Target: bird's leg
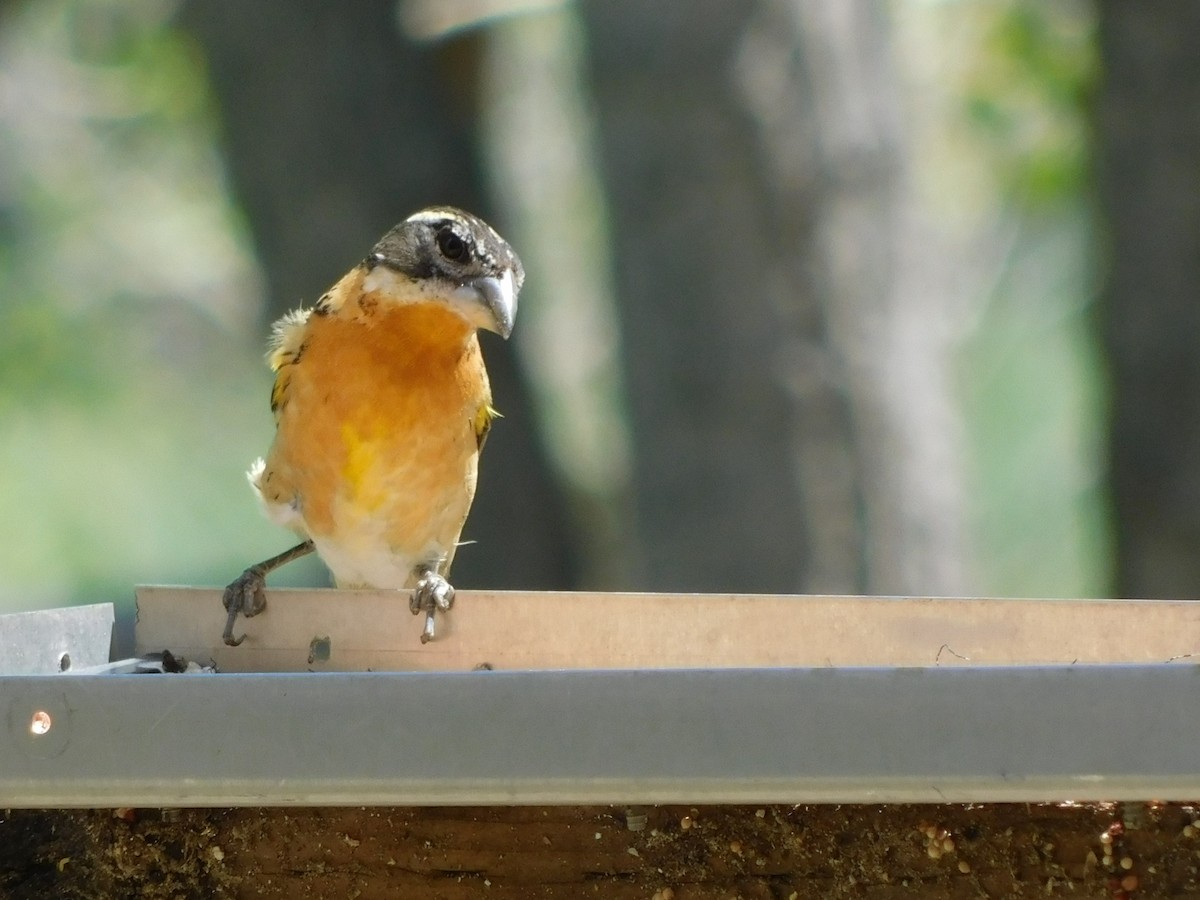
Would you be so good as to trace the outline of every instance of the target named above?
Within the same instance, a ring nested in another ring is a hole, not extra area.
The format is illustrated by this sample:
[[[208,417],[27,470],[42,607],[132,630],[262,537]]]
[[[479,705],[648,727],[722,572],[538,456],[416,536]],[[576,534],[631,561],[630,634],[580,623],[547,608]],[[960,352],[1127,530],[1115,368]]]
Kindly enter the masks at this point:
[[[438,572],[440,563],[421,563],[413,572],[419,577],[410,598],[410,608],[414,616],[425,611],[426,617],[420,640],[423,644],[435,638],[435,614],[436,610],[448,611],[454,603],[455,588]]]
[[[266,602],[264,592],[266,574],[291,561],[306,555],[315,549],[311,540],[307,540],[277,555],[248,568],[236,579],[226,587],[223,596],[223,605],[227,612],[227,619],[223,635],[223,642],[230,646],[239,646],[246,635],[235,638],[232,632],[238,613],[251,617],[265,610]]]

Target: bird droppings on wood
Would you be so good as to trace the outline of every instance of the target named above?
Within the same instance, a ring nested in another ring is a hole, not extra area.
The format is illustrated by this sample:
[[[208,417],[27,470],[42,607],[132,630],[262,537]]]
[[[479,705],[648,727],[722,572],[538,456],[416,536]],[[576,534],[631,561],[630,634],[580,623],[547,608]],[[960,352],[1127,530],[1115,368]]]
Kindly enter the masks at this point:
[[[1073,896],[1123,898],[1200,894],[1196,842],[1181,837],[1196,815],[1193,808],[1172,804],[1147,809],[1137,830],[1115,827],[1113,806],[992,804],[924,806],[811,806],[645,807],[646,829],[630,832],[624,807],[349,808],[144,811],[115,817],[111,810],[7,811],[0,818],[0,897],[90,898],[285,898],[352,897],[374,900],[397,896],[426,896],[457,900],[486,893],[495,898],[604,896],[615,900],[808,897],[888,899],[935,896],[945,898]],[[1097,847],[1110,850],[1111,867],[1098,866]]]

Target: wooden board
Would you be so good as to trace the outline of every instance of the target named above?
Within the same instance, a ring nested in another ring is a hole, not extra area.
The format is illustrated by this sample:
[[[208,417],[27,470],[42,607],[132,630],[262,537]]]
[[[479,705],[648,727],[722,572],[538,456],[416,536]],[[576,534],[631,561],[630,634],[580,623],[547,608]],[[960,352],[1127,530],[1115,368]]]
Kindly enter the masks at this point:
[[[701,594],[574,593],[460,591],[453,610],[438,617],[437,639],[421,645],[422,617],[410,614],[405,595],[386,591],[272,590],[265,614],[239,622],[234,632],[248,635],[240,648],[221,643],[224,614],[218,589],[143,586],[137,590],[136,652],[171,651],[192,660],[216,663],[222,672],[470,670],[484,663],[498,669],[546,669],[1034,665],[1038,664],[1195,662],[1191,655],[1200,652],[1200,603],[1188,601],[967,599]]]

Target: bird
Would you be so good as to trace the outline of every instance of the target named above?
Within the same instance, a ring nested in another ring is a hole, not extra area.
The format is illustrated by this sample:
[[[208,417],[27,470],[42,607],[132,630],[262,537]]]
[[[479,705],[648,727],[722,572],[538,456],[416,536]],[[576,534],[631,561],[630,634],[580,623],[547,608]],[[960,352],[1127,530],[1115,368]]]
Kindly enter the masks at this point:
[[[273,327],[267,358],[275,377],[269,401],[277,427],[269,451],[246,474],[268,520],[295,531],[302,543],[248,568],[224,590],[225,643],[235,647],[245,638],[232,635],[237,615],[252,616],[264,611],[266,574],[315,550],[339,587],[408,590],[413,614],[426,613],[422,644],[435,636],[434,612],[450,609],[455,592],[447,577],[476,489],[479,457],[496,412],[478,338],[479,329],[510,338],[525,270],[511,246],[483,219],[448,205],[417,211],[383,235],[370,252],[311,306],[287,313]]]

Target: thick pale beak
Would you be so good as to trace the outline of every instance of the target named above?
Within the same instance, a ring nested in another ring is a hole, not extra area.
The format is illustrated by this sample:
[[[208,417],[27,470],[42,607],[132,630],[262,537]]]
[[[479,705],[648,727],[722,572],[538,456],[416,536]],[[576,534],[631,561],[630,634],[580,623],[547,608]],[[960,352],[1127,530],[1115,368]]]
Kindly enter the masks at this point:
[[[500,277],[491,276],[475,279],[464,284],[453,293],[453,300],[469,321],[477,327],[491,331],[506,339],[510,336],[514,324],[517,306],[517,289],[512,270],[506,270]]]

